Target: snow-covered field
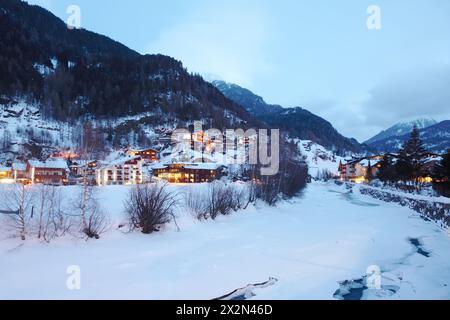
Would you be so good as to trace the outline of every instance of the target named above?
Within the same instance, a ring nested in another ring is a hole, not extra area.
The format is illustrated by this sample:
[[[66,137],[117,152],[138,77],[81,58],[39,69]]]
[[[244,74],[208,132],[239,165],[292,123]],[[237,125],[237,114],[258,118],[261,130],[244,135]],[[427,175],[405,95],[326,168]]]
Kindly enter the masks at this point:
[[[162,232],[148,236],[137,233],[127,234],[113,228],[99,240],[87,242],[70,238],[60,239],[48,244],[30,241],[22,245],[15,239],[0,240],[0,299],[210,299],[222,296],[250,284],[256,284],[277,278],[266,286],[254,286],[255,299],[333,299],[341,281],[362,278],[370,265],[380,266],[382,273],[381,290],[373,289],[352,293],[352,297],[362,294],[362,299],[450,299],[450,239],[448,233],[441,230],[431,222],[424,221],[409,209],[371,199],[358,194],[346,194],[345,190],[332,184],[314,183],[308,186],[303,195],[294,201],[282,203],[276,209],[261,205],[227,217],[220,217],[215,221],[198,222],[180,208],[178,222],[181,232],[172,224]],[[106,187],[100,190],[104,205],[115,225],[123,221],[122,204],[127,187]],[[81,268],[81,290],[72,291],[66,288],[67,266],[76,265]],[[70,187],[66,189],[68,193],[73,193]]]

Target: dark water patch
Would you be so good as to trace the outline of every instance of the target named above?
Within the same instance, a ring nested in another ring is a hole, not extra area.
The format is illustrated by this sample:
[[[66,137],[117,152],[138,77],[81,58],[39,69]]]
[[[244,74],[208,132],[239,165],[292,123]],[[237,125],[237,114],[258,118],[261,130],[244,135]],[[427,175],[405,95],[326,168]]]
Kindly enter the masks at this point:
[[[367,298],[367,294],[370,293],[375,297],[378,297],[382,299],[393,295],[397,293],[401,286],[394,284],[391,278],[382,277],[382,281],[386,283],[381,285],[380,289],[370,288],[367,285],[368,276],[363,276],[362,278],[350,280],[346,280],[339,282],[340,288],[335,292],[333,296],[335,299],[349,301],[358,301]],[[399,278],[398,281],[402,281]]]
[[[369,288],[364,284],[364,280],[362,277],[361,279],[351,280],[347,280],[340,282],[340,288],[334,293],[333,297],[337,299],[342,300],[357,301],[362,299],[365,290]]]
[[[269,280],[265,282],[254,284],[250,284],[245,287],[237,289],[228,294],[222,296],[214,299],[213,300],[237,301],[242,301],[250,299],[256,296],[254,292],[255,289],[263,289],[273,285],[279,281],[275,278],[269,278]]]
[[[431,252],[425,249],[422,242],[417,238],[409,238],[408,240],[410,244],[414,247],[417,253],[423,256],[428,258],[431,257]]]

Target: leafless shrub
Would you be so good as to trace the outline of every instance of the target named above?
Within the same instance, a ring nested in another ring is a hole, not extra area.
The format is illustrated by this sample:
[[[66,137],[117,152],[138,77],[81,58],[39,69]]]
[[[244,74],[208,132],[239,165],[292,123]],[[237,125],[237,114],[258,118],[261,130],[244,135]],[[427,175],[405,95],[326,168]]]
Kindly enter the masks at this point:
[[[233,188],[222,183],[217,181],[210,184],[208,192],[209,192],[209,214],[212,219],[214,219],[220,214],[225,215],[229,215],[233,211],[234,203],[233,204],[234,198],[234,190]]]
[[[15,184],[9,186],[1,192],[2,203],[0,205],[1,210],[5,211],[6,217],[9,222],[9,226],[14,230],[14,234],[19,236],[22,240],[26,240],[26,238],[29,233],[30,222],[33,210],[33,204],[35,193],[31,187],[20,184]]]
[[[77,214],[75,215],[81,218],[80,226],[81,225],[80,229],[83,234],[89,238],[99,239],[101,234],[107,230],[109,224],[103,211],[102,210],[97,198],[96,187],[88,184],[84,184],[81,189],[77,197],[73,203],[73,208]]]
[[[138,229],[145,234],[150,234],[159,231],[162,226],[168,223],[173,219],[175,219],[174,210],[177,203],[177,198],[176,194],[168,190],[168,184],[164,183],[165,184],[149,184],[137,185],[132,189],[130,191],[124,206],[130,222],[131,229]]]
[[[308,168],[305,162],[294,159],[291,155],[290,157],[286,156],[281,158],[279,166],[279,171],[277,174],[269,176],[262,176],[259,171],[260,166],[255,166],[247,173],[247,177],[251,180],[248,191],[249,203],[255,202],[258,198],[271,206],[274,206],[279,200],[291,198],[299,194],[300,191],[305,188],[308,181]]]
[[[37,238],[49,242],[54,238],[63,236],[71,229],[71,222],[69,218],[62,209],[63,196],[59,187],[44,185],[38,185],[36,192],[35,203],[38,216],[36,228]]]
[[[184,194],[185,205],[194,217],[199,220],[204,220],[208,219],[209,215],[208,197],[207,193],[201,192],[197,190],[191,189],[186,190]]]
[[[263,176],[258,180],[253,182],[256,190],[256,197],[266,202],[269,206],[273,206],[280,200],[281,194],[280,188],[281,182],[279,175],[274,176]]]
[[[206,191],[200,190],[195,191],[191,189],[185,193],[185,201],[186,205],[195,217],[200,220],[210,218],[214,220],[220,215],[228,215],[235,211],[242,209],[247,206],[246,189],[238,190],[234,185],[227,185],[222,182],[216,181],[208,185]]]
[[[251,202],[250,191],[250,189],[248,185],[244,185],[246,186],[241,186],[241,188],[237,187],[234,188],[233,193],[233,199],[232,203],[234,212],[235,211],[237,211],[241,209],[246,209]]]

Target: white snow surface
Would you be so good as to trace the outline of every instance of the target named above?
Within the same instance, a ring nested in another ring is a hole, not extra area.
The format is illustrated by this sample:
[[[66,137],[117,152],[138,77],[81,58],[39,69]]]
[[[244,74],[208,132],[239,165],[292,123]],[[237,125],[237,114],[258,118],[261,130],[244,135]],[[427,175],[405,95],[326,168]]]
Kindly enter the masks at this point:
[[[260,204],[227,217],[220,217],[215,221],[196,221],[182,206],[178,211],[179,232],[173,223],[160,232],[152,235],[143,235],[138,232],[126,233],[115,228],[125,220],[122,207],[129,187],[111,186],[99,188],[102,203],[112,222],[112,227],[100,240],[86,241],[69,236],[46,244],[31,239],[22,244],[18,239],[6,239],[3,235],[0,241],[0,299],[211,299],[222,296],[240,288],[272,278],[279,279],[273,285],[256,291],[252,299],[332,299],[341,281],[362,278],[371,264],[380,266],[385,282],[394,277],[399,289],[394,295],[381,295],[371,291],[362,298],[379,299],[450,299],[450,239],[448,233],[438,228],[434,223],[425,221],[412,211],[394,204],[381,202],[359,194],[346,194],[346,190],[331,183],[314,183],[309,185],[301,197],[273,208]],[[81,268],[81,290],[70,291],[66,286],[68,266],[76,265]],[[431,253],[430,258],[419,254],[409,242],[409,238],[420,239],[423,249]],[[76,193],[75,187],[64,188],[67,198]],[[195,186],[172,186],[179,191]]]
[[[337,156],[331,151],[318,144],[308,140],[296,140],[298,143],[301,155],[304,156],[305,160],[308,165],[309,169],[309,174],[314,178],[320,174],[324,172],[328,172],[334,175],[339,175],[339,163],[341,160],[344,164],[345,162],[344,158]]]

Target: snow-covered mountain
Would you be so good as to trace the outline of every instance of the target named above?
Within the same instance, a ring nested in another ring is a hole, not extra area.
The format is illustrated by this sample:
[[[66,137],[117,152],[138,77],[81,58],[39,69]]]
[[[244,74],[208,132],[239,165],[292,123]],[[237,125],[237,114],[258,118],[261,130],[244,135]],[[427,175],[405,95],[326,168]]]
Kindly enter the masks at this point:
[[[245,108],[251,114],[258,116],[265,114],[279,112],[284,110],[283,106],[278,105],[274,105],[266,103],[262,97],[255,94],[247,89],[234,84],[219,80],[215,80],[211,83],[218,88],[224,95]]]
[[[331,123],[303,108],[298,107],[294,108],[284,108],[278,105],[274,105],[266,103],[263,98],[246,89],[235,84],[231,84],[223,81],[213,81],[212,83],[227,97],[243,107],[252,115],[272,127],[279,128],[289,133],[291,137],[303,140],[310,140],[321,145],[330,150],[334,150],[340,154],[351,153],[363,153],[369,150],[366,146],[362,145],[354,139],[345,137],[336,130]]]
[[[87,119],[77,119],[66,121],[53,119],[43,116],[40,104],[30,103],[23,99],[0,99],[0,160],[28,159],[33,158],[44,159],[53,153],[68,150],[75,150],[88,143],[87,138],[96,144],[95,153],[109,152],[121,146],[132,145],[147,145],[159,139],[156,131],[166,129],[170,130],[174,129],[175,124],[161,122],[160,126],[148,120],[159,115],[151,113],[143,113],[132,116],[117,117],[113,119],[98,119],[94,117]]]
[[[391,127],[381,132],[365,142],[365,144],[371,145],[375,142],[383,140],[394,137],[400,137],[404,135],[410,134],[415,125],[419,129],[425,129],[438,123],[435,120],[430,118],[421,118],[411,121],[398,123]]]
[[[260,123],[241,106],[224,96],[219,90],[199,76],[189,73],[180,62],[170,57],[161,55],[142,55],[111,39],[84,29],[69,30],[64,22],[43,8],[15,0],[0,0],[0,143],[0,161],[20,157],[43,158],[54,150],[78,146],[86,142],[86,137],[94,141],[100,150],[133,145],[146,146],[153,145],[155,129],[162,128],[187,127],[195,121],[203,121],[206,128],[236,128],[263,127]]]
[[[429,151],[434,152],[440,154],[445,153],[450,147],[450,119],[425,128],[420,130],[420,136],[424,144],[424,147]],[[387,138],[380,140],[374,142],[370,144],[371,147],[382,152],[397,152],[401,148],[403,144],[410,136],[410,132],[409,132],[400,136],[391,136]]]
[[[232,128],[251,123],[253,119],[243,107],[226,98],[219,90],[199,76],[188,72],[181,62],[164,55],[142,55],[109,38],[84,29],[69,30],[63,21],[41,7],[30,5],[23,1],[11,0],[0,0],[0,100],[8,102],[18,97],[39,108],[40,113],[47,119],[55,119],[61,121],[75,121],[86,116],[97,119],[113,119],[128,116],[138,116],[145,113],[161,114],[165,117],[155,117],[147,120],[158,124],[167,120],[182,125],[197,120],[208,119],[208,126],[216,128]]]

